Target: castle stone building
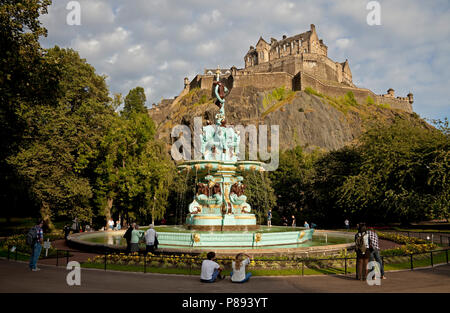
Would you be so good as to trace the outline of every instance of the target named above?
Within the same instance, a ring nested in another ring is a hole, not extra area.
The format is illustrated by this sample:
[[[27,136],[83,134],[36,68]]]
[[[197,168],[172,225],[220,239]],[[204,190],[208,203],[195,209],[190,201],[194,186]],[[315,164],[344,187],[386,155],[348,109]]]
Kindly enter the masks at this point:
[[[352,80],[352,74],[348,60],[341,62],[335,62],[328,57],[328,48],[318,36],[313,23],[308,31],[291,37],[284,36],[279,40],[271,38],[269,43],[260,37],[255,46],[251,46],[244,57],[245,68],[239,69],[234,66],[229,69],[205,69],[204,73],[196,75],[190,82],[188,78],[184,79],[184,89],[178,97],[182,96],[194,88],[211,89],[217,71],[220,71],[221,80],[231,89],[237,87],[253,86],[266,89],[284,86],[294,91],[303,90],[308,87],[326,95],[336,97],[342,96],[349,92],[353,93],[357,101],[361,103],[366,103],[369,96],[377,104],[388,104],[391,108],[404,110],[412,113],[413,94],[409,93],[406,97],[395,97],[392,87],[383,95],[377,95],[368,89],[355,86]],[[171,103],[177,99],[171,99],[163,104]]]
[[[352,80],[352,74],[347,60],[341,63],[332,60],[327,57],[328,47],[318,37],[314,25],[311,25],[311,29],[306,32],[290,37],[283,36],[282,40],[271,39],[269,45],[261,36],[255,47],[251,46],[244,58],[245,64],[245,71],[256,73],[261,72],[284,72],[295,75],[300,72],[304,72],[312,75],[319,79],[333,81],[354,87]]]

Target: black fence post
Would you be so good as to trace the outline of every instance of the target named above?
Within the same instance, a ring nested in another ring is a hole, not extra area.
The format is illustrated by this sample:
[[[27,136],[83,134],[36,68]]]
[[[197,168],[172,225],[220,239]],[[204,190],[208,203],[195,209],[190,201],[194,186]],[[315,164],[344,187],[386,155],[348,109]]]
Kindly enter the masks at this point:
[[[411,270],[413,270],[413,254],[411,254],[410,257]]]
[[[442,245],[442,235],[440,235],[440,245]]]
[[[59,251],[60,250],[56,249],[56,266],[60,265],[59,264]]]
[[[69,252],[70,251],[66,250],[66,266],[69,262]]]
[[[17,261],[17,250],[18,250],[16,246],[15,253],[15,261]]]
[[[430,252],[431,258],[431,266],[434,267],[433,260],[433,251]]]
[[[11,246],[7,245],[7,256],[8,262],[10,259],[10,247]]]
[[[347,275],[347,257],[345,257],[345,275]]]
[[[302,276],[304,276],[304,261],[302,261]]]
[[[448,249],[446,249],[446,263],[448,264],[449,263],[448,258]]]
[[[107,264],[107,252],[105,252],[104,259],[104,269],[106,272]]]
[[[146,273],[146,261],[147,255],[144,255],[144,273]]]

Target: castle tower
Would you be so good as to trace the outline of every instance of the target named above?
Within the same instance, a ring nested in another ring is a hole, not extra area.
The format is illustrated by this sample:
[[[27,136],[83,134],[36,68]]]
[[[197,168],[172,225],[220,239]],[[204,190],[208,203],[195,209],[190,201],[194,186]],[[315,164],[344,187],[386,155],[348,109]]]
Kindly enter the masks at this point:
[[[413,95],[410,91],[407,95],[410,105],[411,104],[415,101],[414,100]]]

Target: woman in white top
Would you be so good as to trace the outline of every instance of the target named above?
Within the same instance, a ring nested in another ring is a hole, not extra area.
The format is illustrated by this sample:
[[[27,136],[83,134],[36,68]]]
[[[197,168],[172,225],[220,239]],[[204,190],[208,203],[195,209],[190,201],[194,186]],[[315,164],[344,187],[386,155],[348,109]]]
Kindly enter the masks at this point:
[[[249,273],[245,273],[245,270],[246,266],[250,264],[250,258],[247,254],[240,253],[236,255],[236,259],[232,263],[231,281],[237,283],[242,283],[247,282],[252,275],[249,271]]]

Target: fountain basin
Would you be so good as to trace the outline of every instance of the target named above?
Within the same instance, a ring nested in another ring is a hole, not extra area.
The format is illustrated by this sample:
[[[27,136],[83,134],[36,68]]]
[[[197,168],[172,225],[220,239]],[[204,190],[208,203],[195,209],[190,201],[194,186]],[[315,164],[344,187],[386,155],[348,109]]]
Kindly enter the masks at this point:
[[[254,171],[264,171],[264,163],[257,161],[236,161],[238,162],[230,161],[204,160],[194,160],[182,162],[184,163],[178,166],[179,170],[184,171],[191,172],[196,172],[200,174],[207,172],[228,172],[233,173],[253,170]]]
[[[260,230],[244,232],[240,231],[208,232],[189,230],[181,227],[163,226],[156,226],[160,243],[158,253],[179,253],[198,254],[208,251],[214,251],[218,254],[225,255],[233,255],[239,252],[244,252],[254,255],[312,255],[335,254],[344,249],[351,250],[354,246],[354,234],[319,230],[320,231],[278,226],[268,227],[262,226]],[[122,237],[125,231],[115,231],[113,232],[96,232],[75,234],[68,236],[69,245],[84,250],[100,253],[107,251],[123,252],[127,244]],[[141,243],[141,250],[146,247]]]

